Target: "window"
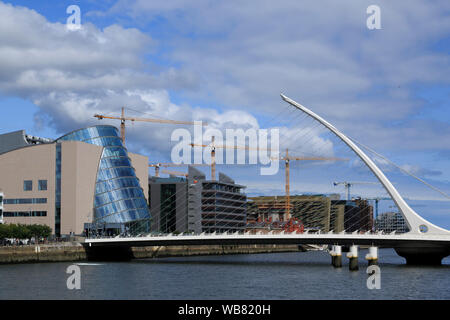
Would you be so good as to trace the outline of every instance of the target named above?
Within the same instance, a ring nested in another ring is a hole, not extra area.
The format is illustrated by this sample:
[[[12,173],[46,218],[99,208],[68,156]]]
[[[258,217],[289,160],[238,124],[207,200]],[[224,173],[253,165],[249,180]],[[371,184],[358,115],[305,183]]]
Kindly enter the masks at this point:
[[[24,183],[24,191],[32,191],[32,180],[25,180]]]
[[[6,217],[46,217],[47,215],[47,211],[29,211],[13,212],[9,212],[5,211],[3,216]]]
[[[47,190],[47,180],[38,180],[38,190],[43,191]]]
[[[47,198],[20,198],[16,199],[4,199],[4,204],[38,204],[47,203]]]

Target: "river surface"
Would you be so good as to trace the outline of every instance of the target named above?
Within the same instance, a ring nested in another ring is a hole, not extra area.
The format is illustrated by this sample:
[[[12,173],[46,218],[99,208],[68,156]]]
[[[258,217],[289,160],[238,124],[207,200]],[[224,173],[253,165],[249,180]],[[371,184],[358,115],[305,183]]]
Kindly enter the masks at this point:
[[[74,263],[45,263],[0,265],[0,299],[195,299],[300,299],[450,299],[450,257],[445,258],[441,267],[418,267],[405,265],[405,260],[390,249],[379,250],[381,277],[381,289],[367,289],[367,263],[364,259],[367,250],[360,250],[360,271],[348,271],[348,259],[343,256],[343,267],[337,270],[330,265],[330,256],[325,252],[318,251],[285,253],[165,258],[138,260],[127,262],[77,263],[81,272],[81,289],[68,290],[66,282],[69,276],[65,270]]]

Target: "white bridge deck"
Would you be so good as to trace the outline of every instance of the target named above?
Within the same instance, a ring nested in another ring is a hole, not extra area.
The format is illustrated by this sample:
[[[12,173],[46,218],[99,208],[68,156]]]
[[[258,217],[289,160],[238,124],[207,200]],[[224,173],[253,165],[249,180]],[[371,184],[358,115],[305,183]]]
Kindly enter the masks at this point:
[[[92,247],[102,247],[106,246],[123,247],[150,246],[168,246],[191,245],[224,245],[247,244],[320,244],[343,245],[370,245],[387,248],[406,247],[445,247],[450,248],[450,235],[422,235],[405,233],[403,234],[378,234],[368,233],[364,234],[352,233],[344,233],[336,234],[332,233],[312,234],[305,233],[301,234],[294,233],[276,234],[219,234],[211,233],[213,234],[185,235],[162,235],[131,237],[99,238],[89,238],[85,239],[85,245]]]

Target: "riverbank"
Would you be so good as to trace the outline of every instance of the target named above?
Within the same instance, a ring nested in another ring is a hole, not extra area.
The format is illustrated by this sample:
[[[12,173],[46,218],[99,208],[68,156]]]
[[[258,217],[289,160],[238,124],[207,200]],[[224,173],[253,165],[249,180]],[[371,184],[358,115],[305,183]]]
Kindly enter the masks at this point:
[[[269,253],[280,252],[292,252],[305,251],[309,248],[305,246],[289,245],[213,245],[209,246],[169,246],[135,247],[131,248],[132,258],[137,259],[168,257],[192,256],[199,255],[216,255],[239,254]],[[43,262],[56,262],[87,261],[88,257],[84,247],[79,243],[64,243],[60,244],[40,245],[9,246],[0,247],[0,264],[30,263]]]

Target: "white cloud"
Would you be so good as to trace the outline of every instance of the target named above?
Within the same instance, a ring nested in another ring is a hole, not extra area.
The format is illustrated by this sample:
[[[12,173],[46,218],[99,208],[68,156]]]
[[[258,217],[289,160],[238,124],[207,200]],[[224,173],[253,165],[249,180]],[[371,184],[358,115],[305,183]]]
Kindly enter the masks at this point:
[[[380,0],[383,30],[371,32],[365,28],[366,9],[370,1],[280,1],[237,2],[229,1],[120,1],[110,10],[112,14],[129,14],[139,26],[139,20],[149,21],[156,17],[166,21],[173,33],[167,38],[156,39],[137,29],[113,25],[101,29],[92,24],[84,24],[81,31],[69,32],[63,24],[50,22],[34,10],[0,3],[0,92],[29,99],[41,109],[35,119],[40,127],[49,122],[59,133],[100,122],[93,117],[93,113],[116,114],[124,105],[138,111],[134,116],[187,120],[200,119],[207,121],[214,128],[251,128],[280,127],[282,136],[281,147],[293,150],[293,155],[310,155],[333,156],[335,144],[315,127],[296,125],[295,120],[289,125],[260,120],[261,115],[268,118],[281,112],[287,106],[278,98],[281,91],[323,115],[339,128],[378,150],[381,146],[392,150],[447,150],[450,146],[441,142],[450,140],[449,124],[409,118],[424,111],[424,102],[415,95],[414,88],[435,84],[448,85],[449,55],[430,48],[435,42],[448,36],[450,24],[445,12],[450,6],[445,0],[430,4],[424,1],[412,1],[407,4]],[[127,124],[127,140],[135,150],[150,155],[151,159],[159,161],[168,156],[170,132],[176,127],[136,122]],[[192,101],[219,104],[224,111],[173,102],[168,94],[173,90]],[[172,67],[159,66],[148,59],[150,53],[159,53],[161,41],[165,41],[164,58]]]
[[[450,22],[445,13],[450,7],[447,1],[430,2],[417,0],[406,3],[381,0],[377,3],[381,8],[382,30],[369,31],[366,27],[366,8],[373,3],[369,1],[307,1],[287,0],[278,2],[268,1],[249,2],[235,1],[216,2],[207,0],[195,1],[130,1],[120,0],[110,11],[115,14],[126,13],[135,21],[147,22],[156,17],[177,32],[164,39],[176,48],[167,56],[189,74],[196,74],[199,82],[195,90],[185,92],[187,97],[198,100],[214,99],[226,105],[244,107],[254,112],[276,114],[282,103],[277,94],[281,91],[330,119],[351,135],[367,135],[366,142],[375,147],[426,148],[448,148],[433,143],[439,133],[429,121],[411,123],[409,118],[426,109],[424,101],[416,95],[416,89],[436,84],[449,85],[448,71],[450,66],[448,54],[432,48],[438,41],[449,36]],[[409,134],[414,134],[419,142],[403,144],[405,127]],[[400,126],[392,126],[390,121],[403,121]],[[427,130],[428,134],[424,137],[416,134]]]
[[[221,113],[213,109],[193,107],[186,105],[177,105],[171,101],[167,89],[180,87],[193,88],[195,81],[189,73],[171,68],[164,69],[158,68],[145,60],[144,55],[154,50],[156,43],[151,37],[136,29],[124,28],[118,25],[112,25],[101,30],[89,23],[83,25],[80,31],[69,31],[64,24],[48,22],[43,16],[32,10],[0,2],[0,93],[18,95],[35,103],[40,109],[35,118],[36,124],[40,127],[49,122],[60,134],[83,126],[98,124],[98,120],[93,117],[94,113],[116,115],[123,105],[139,112],[126,111],[135,117],[147,117],[180,120],[206,120],[213,126],[221,129],[232,126],[247,127],[258,127],[257,120],[247,112],[230,110]],[[170,150],[170,134],[174,127],[137,122],[127,122],[127,136],[135,148],[147,154],[163,154]],[[103,120],[104,123],[110,123],[118,126],[118,122]]]

